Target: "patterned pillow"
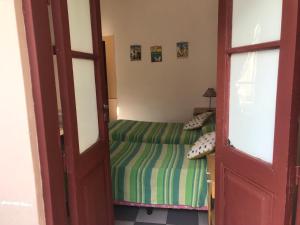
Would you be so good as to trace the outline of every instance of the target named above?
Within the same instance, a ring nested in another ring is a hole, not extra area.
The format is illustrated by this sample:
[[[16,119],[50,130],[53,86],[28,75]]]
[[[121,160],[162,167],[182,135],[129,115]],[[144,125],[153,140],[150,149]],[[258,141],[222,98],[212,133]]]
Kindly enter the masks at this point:
[[[188,159],[196,159],[201,158],[214,151],[215,147],[215,132],[210,132],[200,137],[195,143],[192,147],[187,156]]]
[[[201,114],[200,114],[196,116],[191,120],[187,122],[184,124],[184,128],[182,129],[186,130],[190,130],[198,128],[200,128],[204,123],[213,113],[214,112],[206,112]]]

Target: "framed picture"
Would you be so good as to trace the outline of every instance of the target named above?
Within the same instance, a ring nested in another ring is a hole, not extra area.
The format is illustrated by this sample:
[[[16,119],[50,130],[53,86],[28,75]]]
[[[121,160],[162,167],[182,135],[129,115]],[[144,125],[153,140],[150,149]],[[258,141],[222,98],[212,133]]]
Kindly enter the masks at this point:
[[[151,62],[162,62],[162,46],[153,46],[150,48],[151,52]]]
[[[177,58],[187,58],[189,54],[189,43],[187,42],[178,42],[177,45]]]
[[[130,48],[130,60],[133,61],[140,61],[141,59],[141,45],[131,45]]]

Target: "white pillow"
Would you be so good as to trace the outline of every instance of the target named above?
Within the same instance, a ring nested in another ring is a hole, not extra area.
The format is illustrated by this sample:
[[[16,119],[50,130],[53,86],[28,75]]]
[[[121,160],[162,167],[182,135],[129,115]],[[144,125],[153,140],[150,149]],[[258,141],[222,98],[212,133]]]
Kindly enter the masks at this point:
[[[184,128],[182,129],[186,130],[190,130],[198,128],[200,128],[208,118],[210,116],[214,113],[212,112],[206,112],[201,114],[200,114],[194,117],[193,118],[193,119],[189,121],[184,124]]]
[[[188,153],[187,158],[190,159],[197,159],[205,156],[210,153],[214,151],[215,147],[215,141],[216,137],[215,136],[215,132],[210,132],[200,137],[194,144],[191,149]]]

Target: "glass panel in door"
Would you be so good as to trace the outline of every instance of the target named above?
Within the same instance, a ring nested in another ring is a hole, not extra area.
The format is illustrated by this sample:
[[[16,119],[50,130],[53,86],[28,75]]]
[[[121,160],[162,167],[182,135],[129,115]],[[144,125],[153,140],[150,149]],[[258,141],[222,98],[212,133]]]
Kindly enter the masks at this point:
[[[236,54],[231,57],[230,86],[229,129],[229,139],[234,147],[250,155],[271,163],[273,158],[273,151],[276,101],[278,69],[279,50],[274,50]]]
[[[280,40],[281,31],[282,5],[282,0],[234,0],[233,3],[232,42],[232,47],[236,47],[267,42]]]
[[[281,35],[282,0],[233,0],[232,23],[232,35],[230,61],[229,121],[228,139],[234,148],[246,154],[262,160],[269,163],[273,163],[274,136],[275,130],[275,119],[277,88],[278,70],[280,50],[279,43]],[[235,51],[238,46],[240,51]],[[253,45],[257,46],[253,49]]]
[[[98,140],[99,134],[97,106],[95,79],[94,70],[94,63],[92,60],[78,59],[73,59],[73,70],[76,107],[77,123],[78,129],[79,147],[80,153],[84,152],[92,145]]]
[[[68,5],[68,9],[69,23],[70,30],[71,48],[74,51],[78,51],[82,52],[93,53],[93,45],[92,36],[91,21],[90,8],[90,4],[89,0],[69,0],[67,1]]]

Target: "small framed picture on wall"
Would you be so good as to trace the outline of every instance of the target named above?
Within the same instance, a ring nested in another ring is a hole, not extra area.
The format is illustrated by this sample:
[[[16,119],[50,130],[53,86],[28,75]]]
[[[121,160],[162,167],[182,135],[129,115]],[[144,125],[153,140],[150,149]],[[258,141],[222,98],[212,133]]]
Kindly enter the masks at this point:
[[[133,61],[141,61],[142,54],[141,51],[141,45],[131,45],[130,48],[130,60]]]
[[[178,42],[177,45],[177,58],[187,58],[189,55],[189,43],[187,42]]]
[[[162,46],[153,46],[150,48],[151,54],[151,62],[162,62]]]

